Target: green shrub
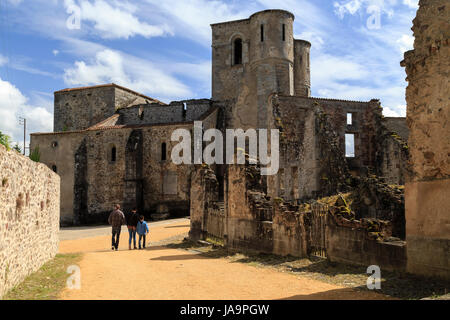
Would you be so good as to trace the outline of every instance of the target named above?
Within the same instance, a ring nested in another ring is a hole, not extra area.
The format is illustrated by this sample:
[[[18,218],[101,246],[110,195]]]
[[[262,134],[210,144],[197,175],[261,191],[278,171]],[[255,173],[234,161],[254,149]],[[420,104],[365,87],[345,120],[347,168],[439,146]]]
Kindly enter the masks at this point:
[[[16,143],[14,147],[12,148],[19,153],[22,153],[22,151],[19,145]]]
[[[36,146],[30,154],[29,157],[30,159],[36,162],[39,162],[40,160],[40,155],[39,146]]]
[[[10,145],[11,141],[11,139],[8,135],[4,134],[3,135],[1,131],[0,132],[0,144],[4,145],[5,146],[7,150],[9,150],[11,149]]]

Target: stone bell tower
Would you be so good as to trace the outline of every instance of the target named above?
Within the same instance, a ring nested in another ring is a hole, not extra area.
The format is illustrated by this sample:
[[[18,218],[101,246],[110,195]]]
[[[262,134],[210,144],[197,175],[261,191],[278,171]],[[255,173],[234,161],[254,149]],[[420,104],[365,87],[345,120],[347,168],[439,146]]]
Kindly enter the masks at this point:
[[[212,29],[212,99],[217,100],[236,99],[236,104],[232,112],[233,126],[245,129],[250,128],[269,128],[271,121],[270,117],[272,113],[267,104],[269,96],[273,93],[278,93],[284,95],[295,95],[310,96],[310,80],[309,57],[310,43],[303,40],[294,40],[293,33],[294,15],[288,11],[280,10],[265,10],[252,15],[247,19],[220,23],[211,25]]]

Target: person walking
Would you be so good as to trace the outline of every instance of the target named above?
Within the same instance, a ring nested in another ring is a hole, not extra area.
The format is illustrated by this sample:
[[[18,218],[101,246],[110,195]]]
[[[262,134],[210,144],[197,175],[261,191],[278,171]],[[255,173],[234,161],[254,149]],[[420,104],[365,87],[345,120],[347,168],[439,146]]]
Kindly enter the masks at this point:
[[[120,204],[115,204],[114,209],[110,214],[108,219],[108,223],[112,226],[112,250],[118,250],[121,228],[122,225],[125,224],[125,217],[123,213],[120,209]]]
[[[129,250],[131,250],[131,245],[133,239],[134,249],[137,249],[136,244],[136,228],[139,221],[139,216],[138,216],[136,208],[132,208],[134,209],[127,216],[127,226],[129,234]]]
[[[140,217],[140,220],[137,225],[137,232],[139,235],[139,249],[141,249],[141,241],[143,238],[143,249],[145,249],[146,243],[146,235],[149,231],[148,225],[147,224],[144,220],[144,216],[142,214]]]

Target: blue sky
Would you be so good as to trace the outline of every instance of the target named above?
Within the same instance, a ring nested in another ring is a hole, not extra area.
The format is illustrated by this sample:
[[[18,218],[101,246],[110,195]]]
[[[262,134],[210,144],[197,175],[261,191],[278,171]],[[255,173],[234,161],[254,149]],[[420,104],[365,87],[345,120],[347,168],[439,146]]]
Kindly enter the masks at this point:
[[[101,0],[0,0],[0,131],[9,135],[16,141],[23,141],[23,130],[18,124],[18,116],[27,117],[29,132],[53,131],[53,92],[65,88],[114,82],[166,102],[191,98],[210,98],[211,83],[211,44],[210,23],[246,18],[256,11],[267,9],[286,9],[295,14],[294,33],[296,38],[311,41],[312,96],[358,100],[380,99],[386,116],[405,116],[405,73],[399,64],[405,51],[413,48],[411,25],[417,9],[417,0],[258,0],[251,1],[199,0],[141,0],[137,1]],[[76,24],[79,15],[79,29],[73,28]]]

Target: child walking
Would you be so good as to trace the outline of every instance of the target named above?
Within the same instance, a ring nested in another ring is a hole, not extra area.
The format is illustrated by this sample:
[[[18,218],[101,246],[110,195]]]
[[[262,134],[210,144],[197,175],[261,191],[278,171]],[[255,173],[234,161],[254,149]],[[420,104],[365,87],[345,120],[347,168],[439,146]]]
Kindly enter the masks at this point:
[[[144,216],[142,215],[141,214],[140,219],[137,225],[137,230],[136,230],[139,236],[139,249],[141,249],[141,238],[143,241],[143,249],[145,249],[146,243],[146,235],[149,231],[148,225],[147,224],[144,220]]]

